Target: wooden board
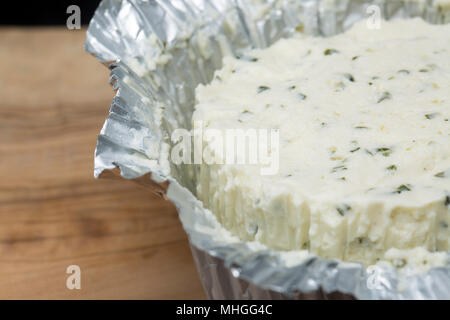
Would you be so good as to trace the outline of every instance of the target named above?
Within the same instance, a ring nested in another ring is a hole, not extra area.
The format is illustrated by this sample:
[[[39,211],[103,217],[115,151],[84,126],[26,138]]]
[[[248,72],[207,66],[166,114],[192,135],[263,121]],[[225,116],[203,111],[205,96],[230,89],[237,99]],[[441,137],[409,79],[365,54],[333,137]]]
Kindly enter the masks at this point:
[[[127,181],[97,180],[93,179],[93,156],[97,135],[108,112],[110,102],[114,94],[108,82],[109,71],[83,49],[85,30],[71,31],[64,28],[49,28],[31,29],[7,28],[0,31],[0,299],[132,299],[201,299],[205,296],[195,269],[186,237],[173,205],[153,195],[143,188]],[[81,290],[69,290],[66,286],[66,267],[77,264],[81,269]]]

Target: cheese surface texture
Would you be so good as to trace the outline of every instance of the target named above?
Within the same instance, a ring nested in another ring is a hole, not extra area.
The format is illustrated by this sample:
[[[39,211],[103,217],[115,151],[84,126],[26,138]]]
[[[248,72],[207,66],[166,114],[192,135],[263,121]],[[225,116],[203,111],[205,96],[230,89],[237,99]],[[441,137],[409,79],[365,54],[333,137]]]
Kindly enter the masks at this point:
[[[419,19],[382,22],[380,29],[370,30],[363,21],[345,33],[329,38],[299,36],[281,40],[265,50],[253,50],[238,58],[227,57],[211,83],[196,89],[197,104],[193,117],[193,128],[224,130],[229,129],[279,129],[279,147],[270,151],[279,156],[279,170],[275,175],[261,175],[261,165],[241,164],[200,164],[198,171],[197,195],[227,229],[245,241],[258,241],[272,248],[282,250],[305,250],[322,257],[362,262],[368,265],[384,259],[400,266],[411,261],[425,265],[442,263],[449,248],[450,176],[450,25],[437,26],[428,24]],[[204,141],[202,150],[214,154],[224,154],[223,146]],[[417,252],[420,247],[420,259],[407,257]]]

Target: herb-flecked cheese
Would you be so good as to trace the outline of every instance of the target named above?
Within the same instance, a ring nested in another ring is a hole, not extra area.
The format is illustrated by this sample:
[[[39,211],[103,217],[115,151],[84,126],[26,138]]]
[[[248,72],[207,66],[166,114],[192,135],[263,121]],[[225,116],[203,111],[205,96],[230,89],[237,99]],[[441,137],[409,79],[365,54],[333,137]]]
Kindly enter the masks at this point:
[[[430,25],[419,19],[382,22],[380,29],[368,29],[362,21],[343,34],[328,38],[300,36],[281,40],[265,50],[253,50],[238,58],[227,57],[211,84],[198,86],[196,93],[197,104],[193,119],[194,127],[223,129],[239,128],[279,129],[279,169],[276,175],[261,175],[259,165],[217,164],[199,166],[197,195],[226,228],[246,242],[256,240],[271,248],[283,250],[307,250],[319,256],[373,264],[380,260],[395,261],[396,266],[414,262],[427,265],[444,263],[445,252],[449,250],[450,175],[450,25]],[[218,147],[205,141],[203,147],[213,154],[221,152]],[[420,251],[420,262],[414,254]]]

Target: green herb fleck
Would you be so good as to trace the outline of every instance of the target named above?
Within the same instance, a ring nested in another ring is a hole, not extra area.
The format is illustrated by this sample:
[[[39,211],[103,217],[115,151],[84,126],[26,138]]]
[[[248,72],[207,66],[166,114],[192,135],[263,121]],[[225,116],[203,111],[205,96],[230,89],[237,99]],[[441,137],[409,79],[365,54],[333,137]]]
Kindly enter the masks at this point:
[[[385,169],[389,170],[393,170],[391,171],[396,170],[397,170],[397,166],[396,165],[393,165],[389,166]]]
[[[348,168],[342,165],[341,166],[337,166],[332,169],[332,172],[336,172],[341,171],[349,169]]]
[[[355,152],[361,149],[359,148],[361,147],[358,147],[352,150],[349,151],[353,153]]]
[[[391,92],[384,91],[386,92],[383,92],[381,96],[378,100],[377,103],[379,103],[385,100],[393,98],[392,97],[390,93]]]
[[[370,240],[366,237],[358,237],[357,240],[358,244],[366,246],[370,244]]]
[[[410,185],[408,183],[407,185],[403,184],[399,186],[394,193],[402,194],[400,193],[407,191],[411,191]]]
[[[335,49],[330,48],[332,49],[327,49],[324,51],[324,55],[326,55],[326,56],[334,54],[339,53],[339,51]]]
[[[382,147],[381,148],[377,148],[376,151],[377,153],[381,153],[383,156],[388,157],[392,152],[392,150],[390,148]]]
[[[434,118],[440,114],[438,113],[432,113],[430,114],[425,114],[425,117],[430,120]]]
[[[348,73],[344,74],[344,77],[351,82],[355,82],[355,80],[353,76],[354,75],[352,75]]]
[[[442,171],[442,172],[437,173],[433,176],[440,178],[444,178],[445,176],[445,172]]]
[[[311,249],[310,248],[310,241],[307,241],[302,244],[302,249],[307,250]]]
[[[266,86],[259,86],[257,92],[260,93],[270,89],[270,87]]]
[[[298,32],[303,33],[304,31],[304,26],[305,25],[301,24],[295,27],[295,31]]]
[[[349,205],[345,204],[340,207],[337,207],[336,209],[338,213],[342,216],[344,216],[346,212],[347,212],[352,209],[351,208]]]
[[[410,74],[410,71],[406,70],[407,69],[403,69],[396,72],[400,74],[406,74],[404,75],[409,74]]]
[[[356,126],[355,129],[368,129],[368,127],[364,126]]]
[[[258,60],[258,58],[249,56],[241,55],[237,55],[236,58],[242,60],[252,62],[257,62]]]
[[[352,56],[352,61],[354,61],[358,59],[360,57],[358,56],[354,56],[353,58]]]
[[[305,100],[307,97],[305,94],[299,93],[298,96],[300,99],[301,100]]]
[[[407,261],[404,259],[394,259],[393,262],[394,266],[398,268],[402,268],[406,265]]]

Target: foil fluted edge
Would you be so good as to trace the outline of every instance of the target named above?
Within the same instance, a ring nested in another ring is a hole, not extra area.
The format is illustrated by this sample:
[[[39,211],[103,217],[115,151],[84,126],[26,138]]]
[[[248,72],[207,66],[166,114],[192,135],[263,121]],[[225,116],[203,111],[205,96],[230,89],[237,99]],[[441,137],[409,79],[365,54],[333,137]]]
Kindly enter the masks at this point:
[[[401,277],[393,269],[385,268],[378,269],[377,282],[382,285],[370,290],[367,286],[371,276],[362,264],[311,257],[295,265],[287,264],[283,252],[267,249],[255,243],[241,242],[220,225],[213,213],[204,208],[194,195],[193,169],[188,166],[176,166],[168,161],[171,144],[170,134],[174,128],[189,128],[194,105],[194,89],[198,84],[210,81],[215,70],[220,69],[223,55],[239,53],[253,47],[266,47],[282,37],[289,37],[300,27],[308,34],[329,36],[341,32],[358,20],[366,18],[368,5],[378,5],[384,18],[420,16],[432,23],[450,22],[450,15],[431,1],[374,0],[185,0],[103,0],[89,25],[85,49],[111,68],[111,82],[117,92],[111,104],[110,112],[99,135],[95,155],[95,176],[99,177],[118,168],[125,179],[138,179],[149,174],[156,183],[165,185],[162,192],[177,206],[180,219],[193,247],[197,262],[208,257],[220,260],[228,272],[216,272],[217,263],[202,265],[200,272],[213,274],[217,278],[203,281],[229,283],[230,276],[237,280],[219,290],[225,291],[212,297],[235,297],[240,288],[234,287],[241,279],[257,287],[287,297],[294,297],[300,293],[320,296],[337,292],[360,299],[450,299],[450,267],[434,268],[425,273]]]

